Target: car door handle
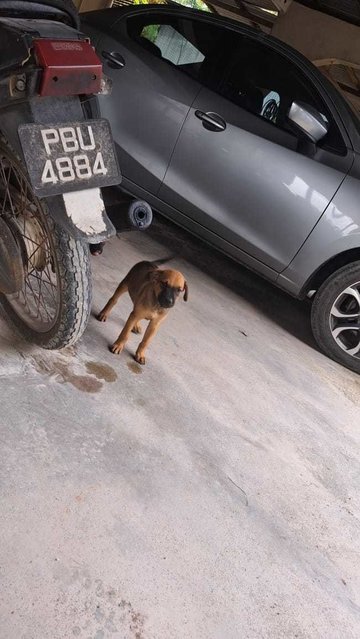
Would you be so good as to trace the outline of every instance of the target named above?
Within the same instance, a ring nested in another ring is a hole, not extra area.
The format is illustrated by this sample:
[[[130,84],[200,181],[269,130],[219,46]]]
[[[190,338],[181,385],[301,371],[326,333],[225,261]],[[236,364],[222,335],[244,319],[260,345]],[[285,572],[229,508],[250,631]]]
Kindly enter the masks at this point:
[[[224,131],[226,128],[226,123],[218,114],[210,112],[205,112],[198,110],[195,111],[195,116],[202,121],[204,127],[209,130],[217,132]]]
[[[102,51],[102,57],[107,60],[108,63],[111,68],[117,68],[115,69],[123,68],[125,65],[125,60],[121,54],[115,51],[107,52],[109,51]]]

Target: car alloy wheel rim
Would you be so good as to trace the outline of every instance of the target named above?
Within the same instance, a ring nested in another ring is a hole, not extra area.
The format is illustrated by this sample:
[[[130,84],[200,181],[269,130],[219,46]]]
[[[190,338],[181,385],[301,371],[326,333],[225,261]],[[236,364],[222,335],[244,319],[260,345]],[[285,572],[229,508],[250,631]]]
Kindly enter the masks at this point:
[[[349,355],[360,359],[360,281],[349,286],[343,291],[338,296],[332,306],[330,313],[330,330],[335,341],[338,346]]]

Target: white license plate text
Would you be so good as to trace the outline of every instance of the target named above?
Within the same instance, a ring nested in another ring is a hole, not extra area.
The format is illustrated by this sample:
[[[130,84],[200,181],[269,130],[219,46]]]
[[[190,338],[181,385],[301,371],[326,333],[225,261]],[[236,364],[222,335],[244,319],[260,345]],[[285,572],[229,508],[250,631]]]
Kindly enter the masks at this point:
[[[41,180],[42,184],[55,184],[59,182],[71,182],[77,179],[87,180],[94,176],[102,175],[104,176],[109,172],[105,165],[102,153],[98,151],[95,156],[91,152],[96,150],[96,145],[92,128],[90,125],[85,125],[87,130],[84,134],[80,126],[72,127],[69,126],[56,128],[42,129],[41,134],[47,157],[42,171]],[[92,159],[88,158],[87,151],[92,157]],[[72,155],[62,155],[62,153],[67,154]]]

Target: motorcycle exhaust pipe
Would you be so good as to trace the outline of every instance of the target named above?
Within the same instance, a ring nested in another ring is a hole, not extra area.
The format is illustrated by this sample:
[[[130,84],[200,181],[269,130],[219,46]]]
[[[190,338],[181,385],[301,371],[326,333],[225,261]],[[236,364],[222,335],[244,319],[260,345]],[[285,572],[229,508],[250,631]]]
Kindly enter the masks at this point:
[[[119,218],[115,217],[115,215],[110,215],[118,232],[130,231],[134,230],[141,231],[147,230],[150,226],[153,220],[153,214],[152,209],[147,202],[139,200],[134,200],[130,205],[125,215],[123,215]]]
[[[118,206],[114,205],[107,207],[107,212],[115,227],[117,233],[121,232],[137,230],[138,231],[143,231],[149,228],[153,220],[153,214],[152,209],[146,201],[136,200],[131,202],[125,215],[119,218],[118,213]],[[103,248],[103,243],[99,244],[90,244],[90,252],[94,255],[101,255]]]

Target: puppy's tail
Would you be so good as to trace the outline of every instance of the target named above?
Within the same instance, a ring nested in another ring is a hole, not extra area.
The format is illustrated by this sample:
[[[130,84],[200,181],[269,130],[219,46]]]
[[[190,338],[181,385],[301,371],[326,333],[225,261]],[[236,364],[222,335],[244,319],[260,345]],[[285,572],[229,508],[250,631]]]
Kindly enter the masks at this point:
[[[174,259],[175,259],[176,255],[174,254],[173,254],[169,256],[168,257],[156,260],[155,260],[151,262],[152,266],[157,267],[170,261]]]

